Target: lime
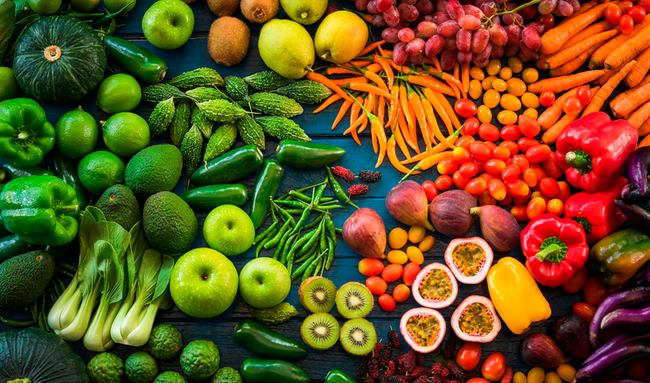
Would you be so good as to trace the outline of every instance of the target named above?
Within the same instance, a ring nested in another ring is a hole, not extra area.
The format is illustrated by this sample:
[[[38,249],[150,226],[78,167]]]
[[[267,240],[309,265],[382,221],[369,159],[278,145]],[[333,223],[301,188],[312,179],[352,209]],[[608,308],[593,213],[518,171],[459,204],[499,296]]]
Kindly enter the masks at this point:
[[[73,7],[78,10],[84,12],[91,12],[95,11],[98,7],[100,2],[100,0],[71,0],[70,2]]]
[[[55,127],[57,148],[62,154],[75,159],[83,157],[95,149],[98,139],[98,126],[96,121],[92,115],[78,107],[78,109],[67,112],[59,119]]]
[[[107,121],[103,123],[102,131],[104,141],[109,150],[123,157],[130,157],[147,146],[150,140],[150,130],[147,122],[143,118],[136,114],[129,112],[121,112],[110,117]]]
[[[96,151],[87,155],[79,162],[78,169],[78,176],[83,186],[93,194],[100,195],[109,187],[123,182],[124,177],[125,165],[121,158],[115,154],[107,151]]]
[[[18,89],[18,84],[14,76],[14,72],[11,68],[7,67],[0,67],[0,101],[2,101],[15,97]]]
[[[134,8],[136,4],[136,0],[104,0],[104,5],[108,11],[113,13],[118,11],[123,7],[130,3],[132,4],[128,6],[126,10],[127,14],[129,12]]]
[[[28,2],[31,10],[40,15],[51,15],[57,12],[61,6],[63,0],[29,0]]]
[[[116,74],[108,77],[102,81],[97,90],[97,103],[103,111],[109,114],[114,114],[120,112],[127,112],[135,109],[141,100],[141,90],[140,86],[135,78],[127,74]]]

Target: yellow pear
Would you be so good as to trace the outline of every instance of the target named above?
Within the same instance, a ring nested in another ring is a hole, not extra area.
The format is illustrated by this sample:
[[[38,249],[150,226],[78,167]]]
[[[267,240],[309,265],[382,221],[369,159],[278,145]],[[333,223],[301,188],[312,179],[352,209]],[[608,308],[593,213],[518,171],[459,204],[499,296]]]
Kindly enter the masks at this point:
[[[336,63],[345,63],[355,58],[362,50],[366,45],[369,35],[367,26],[364,20],[353,12],[341,10],[332,13],[325,17],[319,26],[315,35],[315,46],[316,54],[324,60]]]
[[[267,66],[282,76],[293,79],[299,79],[306,75],[313,65],[315,58],[314,47],[312,38],[304,27],[295,21],[280,19],[273,19],[264,24],[261,30],[258,42],[258,48],[262,59]]]

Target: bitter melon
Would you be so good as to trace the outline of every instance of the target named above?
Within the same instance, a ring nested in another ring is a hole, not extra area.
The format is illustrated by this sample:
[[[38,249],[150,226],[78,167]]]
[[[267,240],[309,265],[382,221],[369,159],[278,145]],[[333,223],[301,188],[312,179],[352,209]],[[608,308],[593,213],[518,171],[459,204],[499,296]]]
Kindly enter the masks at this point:
[[[250,104],[253,109],[268,115],[291,117],[302,114],[304,110],[302,106],[296,101],[285,96],[274,93],[260,92],[247,97],[246,99]]]
[[[258,309],[248,305],[248,309],[250,313],[256,320],[265,325],[281,324],[287,321],[292,317],[297,316],[299,313],[295,307],[289,303],[283,302],[268,309]]]
[[[184,137],[180,149],[185,169],[185,176],[190,177],[198,167],[200,162],[203,145],[203,137],[197,126],[193,125]]]
[[[180,99],[185,99],[189,97],[176,87],[169,84],[155,84],[146,87],[142,89],[142,99],[148,102],[153,103],[158,103],[162,101],[166,100],[172,97]]]
[[[287,118],[276,116],[262,116],[255,119],[265,132],[272,136],[281,140],[286,139],[306,142],[311,141],[311,139],[298,124]]]
[[[174,115],[171,123],[170,130],[170,136],[172,143],[176,146],[180,146],[182,142],[184,136],[190,128],[191,112],[191,106],[187,100],[182,100],[176,107]]]
[[[153,110],[148,120],[150,131],[150,137],[153,137],[161,133],[167,129],[170,125],[174,117],[175,111],[174,99],[175,98],[171,97],[163,101],[159,102]]]
[[[332,91],[324,85],[318,82],[310,80],[301,80],[277,89],[277,93],[291,98],[302,104],[312,104],[321,102],[332,95]]]
[[[261,126],[250,116],[250,115],[246,114],[236,121],[236,125],[243,140],[246,144],[253,145],[257,146],[260,150],[265,150],[265,141],[264,132]]]
[[[215,86],[224,86],[224,81],[217,71],[211,68],[198,68],[194,70],[183,73],[171,79],[168,83],[184,90],[198,87]]]
[[[186,91],[185,94],[191,99],[198,103],[207,101],[220,99],[224,100],[228,100],[228,96],[216,88],[208,87],[199,87]]]
[[[237,106],[225,100],[212,100],[196,104],[205,115],[209,119],[216,122],[231,122],[240,118],[247,113],[246,111],[237,105]]]
[[[230,96],[235,100],[243,100],[248,94],[248,86],[246,82],[242,78],[235,76],[227,76],[225,79],[225,86],[226,90]]]
[[[208,139],[211,137],[212,131],[214,124],[214,122],[207,118],[207,117],[199,107],[195,104],[192,108],[192,112],[191,123],[192,125],[196,125],[205,138]]]
[[[221,155],[230,149],[236,140],[238,130],[236,125],[233,123],[227,123],[217,128],[210,138],[205,151],[203,160],[206,164],[213,159]]]
[[[294,82],[294,80],[286,78],[273,71],[262,71],[246,77],[244,79],[246,83],[258,91],[273,91],[279,88],[290,84]]]

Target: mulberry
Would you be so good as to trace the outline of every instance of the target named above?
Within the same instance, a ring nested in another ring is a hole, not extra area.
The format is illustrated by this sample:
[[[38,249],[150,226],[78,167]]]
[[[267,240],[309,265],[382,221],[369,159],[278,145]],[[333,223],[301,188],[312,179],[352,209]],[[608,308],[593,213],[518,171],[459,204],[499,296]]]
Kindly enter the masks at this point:
[[[445,379],[450,377],[451,374],[449,369],[447,368],[443,368],[440,374],[441,377],[445,378]]]
[[[394,362],[392,361],[393,360],[389,361],[387,365],[387,369],[386,372],[391,372],[391,375],[395,375],[397,368]]]
[[[347,191],[350,196],[354,196],[363,194],[367,193],[369,189],[367,185],[360,184],[356,184],[352,186]]]
[[[421,367],[423,367],[425,363],[425,354],[421,353],[416,353],[416,358],[415,362],[416,366]]]
[[[360,359],[357,369],[357,377],[361,378],[365,377],[368,373],[368,363],[371,358],[369,355],[367,355]]]
[[[431,369],[431,370],[432,375],[439,375],[441,374],[444,367],[442,364],[443,363],[434,363]]]
[[[452,335],[445,343],[443,350],[443,357],[446,359],[454,359],[454,357],[456,353],[457,339],[456,337]]]
[[[455,379],[463,380],[465,377],[465,373],[463,369],[457,364],[454,362],[448,362],[447,367],[450,371],[452,377]]]
[[[416,378],[412,383],[429,383],[430,381],[428,377],[424,376],[420,376]]]
[[[411,373],[416,367],[415,362],[416,358],[415,351],[412,350],[398,357],[398,364],[400,368],[401,369],[409,373]]]
[[[356,177],[354,173],[348,169],[345,168],[341,166],[335,166],[331,168],[332,173],[336,176],[345,180],[349,182],[354,182]]]
[[[372,357],[376,359],[378,359],[382,348],[382,346],[381,342],[376,342],[372,352]]]
[[[363,383],[375,383],[375,379],[374,379],[368,375],[366,375],[363,380]]]
[[[383,381],[382,379],[382,383],[409,383],[409,380],[404,376],[395,375],[395,376],[386,377]]]
[[[413,378],[417,378],[423,376],[429,376],[430,374],[430,370],[424,367],[420,366],[418,366],[412,371],[411,376]]]
[[[368,371],[369,375],[375,379],[379,378],[380,374],[379,365],[377,359],[370,359],[368,363]]]
[[[429,383],[444,383],[443,379],[437,376],[433,376],[429,378]]]
[[[382,173],[378,171],[367,171],[363,170],[358,173],[358,177],[364,182],[368,182],[370,183],[379,181],[382,177]]]
[[[508,367],[505,372],[504,375],[501,380],[501,383],[511,383],[513,379],[514,372],[512,368],[510,367]]]
[[[379,365],[381,368],[388,366],[390,360],[391,360],[393,353],[393,348],[391,343],[388,343],[383,346],[378,359]]]
[[[401,343],[398,334],[395,330],[392,329],[388,331],[388,339],[393,348],[398,349],[402,348],[401,347]]]

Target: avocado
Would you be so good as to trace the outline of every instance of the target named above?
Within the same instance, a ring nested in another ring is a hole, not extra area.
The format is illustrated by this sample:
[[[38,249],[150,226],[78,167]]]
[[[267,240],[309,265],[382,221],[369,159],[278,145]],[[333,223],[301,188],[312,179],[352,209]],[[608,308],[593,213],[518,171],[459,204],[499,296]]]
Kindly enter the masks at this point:
[[[188,204],[177,195],[171,192],[163,191],[153,195],[146,200],[143,211],[143,224],[145,235],[147,239],[153,248],[165,254],[178,254],[183,253],[191,249],[198,236],[198,223],[195,214]]]
[[[104,213],[106,220],[117,222],[126,230],[130,230],[135,223],[141,220],[141,211],[136,198],[131,189],[124,185],[118,184],[108,188],[101,196],[95,205]]]
[[[137,197],[147,197],[161,191],[171,191],[179,181],[182,169],[182,156],[180,151],[176,146],[169,144],[161,144],[147,147],[133,156],[127,165],[125,172],[125,183],[134,193]]]
[[[41,250],[37,250],[16,256],[0,264],[0,309],[19,310],[26,308],[38,298],[45,290],[54,273],[55,264],[54,259],[49,253]]]
[[[126,376],[129,382],[136,383],[152,383],[157,376],[159,371],[156,360],[150,355],[144,352],[135,352],[126,359],[125,368]]]

